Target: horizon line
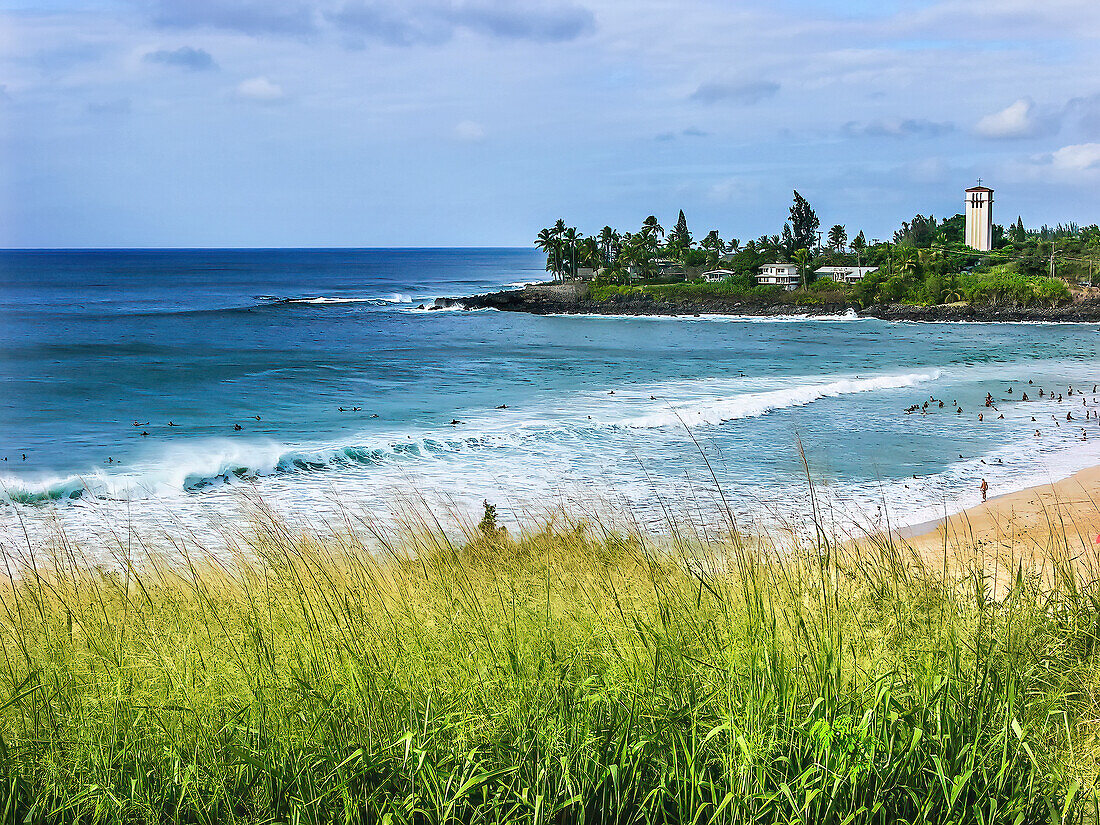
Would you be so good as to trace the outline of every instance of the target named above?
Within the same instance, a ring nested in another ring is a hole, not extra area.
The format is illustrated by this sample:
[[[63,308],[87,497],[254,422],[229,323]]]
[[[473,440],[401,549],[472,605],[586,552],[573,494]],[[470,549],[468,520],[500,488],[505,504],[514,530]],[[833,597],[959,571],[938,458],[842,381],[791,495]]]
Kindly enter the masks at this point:
[[[464,246],[69,246],[47,247],[0,247],[0,253],[7,252],[96,252],[119,251],[408,251],[473,250],[523,250],[530,249],[538,251],[533,244],[529,246],[486,246],[482,245]]]

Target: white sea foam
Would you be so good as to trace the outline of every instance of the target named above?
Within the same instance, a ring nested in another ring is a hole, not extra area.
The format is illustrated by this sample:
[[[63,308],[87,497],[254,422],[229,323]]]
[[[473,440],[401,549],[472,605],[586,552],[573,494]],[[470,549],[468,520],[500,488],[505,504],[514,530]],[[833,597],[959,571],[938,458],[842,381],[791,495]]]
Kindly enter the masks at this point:
[[[711,400],[685,405],[671,405],[667,410],[625,420],[622,425],[630,427],[650,427],[716,425],[729,421],[759,416],[778,409],[806,405],[823,398],[881,390],[906,388],[939,378],[940,370],[924,372],[877,376],[872,378],[845,378],[824,383],[797,384],[788,388],[740,395],[727,399]]]
[[[288,303],[319,304],[345,304],[364,303],[377,304],[381,302],[385,302],[384,299],[361,297],[334,297],[318,296],[316,297],[292,298],[287,300]]]
[[[454,304],[450,306],[442,307],[438,307],[426,299],[422,306],[411,307],[403,311],[420,314],[421,313],[461,312],[469,314],[501,311],[491,307],[473,308],[468,308],[461,304]]]
[[[697,433],[702,451],[728,444],[757,444],[754,427],[734,423],[776,411],[862,393],[903,393],[889,407],[936,390],[903,391],[942,379],[951,382],[996,374],[1015,377],[1017,398],[1021,393],[1019,376],[1058,374],[1057,361],[1029,360],[1010,363],[915,367],[911,372],[676,379],[653,383],[623,382],[600,389],[529,396],[506,410],[467,411],[462,424],[371,429],[336,443],[288,443],[233,438],[179,442],[139,463],[66,478],[0,478],[14,500],[31,503],[90,493],[57,507],[23,509],[23,517],[46,525],[49,518],[62,518],[70,529],[85,530],[97,502],[126,501],[126,518],[156,530],[168,512],[199,531],[221,524],[240,503],[239,492],[256,484],[265,501],[315,523],[341,501],[385,513],[404,489],[422,491],[427,501],[473,513],[483,499],[525,507],[556,500],[573,507],[602,498],[635,507],[639,519],[660,529],[661,510],[654,502],[654,484],[665,497],[701,498],[717,519],[717,493],[682,430],[684,424]],[[1100,460],[1100,435],[1081,444],[1079,425],[1065,426],[1066,405],[1045,400],[1002,404],[1007,421],[976,425],[972,399],[966,416],[914,416],[906,425],[941,428],[946,436],[975,432],[974,426],[997,428],[1001,445],[972,452],[919,478],[859,479],[846,467],[830,483],[826,467],[810,466],[825,482],[820,501],[827,502],[833,529],[852,533],[891,526],[920,523],[976,503],[982,477],[996,494],[1065,477]],[[762,466],[731,450],[715,464],[729,504],[744,523],[806,523],[806,484],[776,467]],[[0,507],[0,526],[17,536],[20,527],[11,508]],[[782,436],[771,451],[777,455],[795,450]],[[828,449],[818,443],[814,451],[829,461]],[[1031,438],[1034,427],[1042,427],[1042,438]],[[1055,428],[1052,414],[1060,415],[1063,426]]]
[[[327,304],[356,304],[363,303],[381,306],[396,304],[405,304],[412,303],[414,299],[410,294],[400,293],[392,293],[385,296],[362,297],[354,296],[301,296],[291,297],[257,296],[262,300],[276,303],[322,305]]]
[[[754,315],[719,313],[643,314],[564,313],[547,313],[544,317],[586,318],[612,320],[719,322],[732,323],[798,323],[866,321],[875,319],[859,315],[852,309],[843,314],[793,315]]]
[[[564,412],[540,406],[525,414],[483,415],[446,430],[423,429],[368,432],[346,443],[285,444],[274,440],[213,438],[167,444],[155,457],[116,469],[97,468],[87,473],[65,477],[0,477],[5,499],[28,502],[74,498],[87,494],[102,499],[149,498],[203,490],[243,480],[337,468],[378,466],[386,463],[438,458],[443,455],[469,451],[532,449],[534,444],[572,444],[572,450],[602,438],[600,431],[711,425],[763,415],[773,410],[806,405],[823,398],[908,387],[938,378],[938,370],[903,374],[830,379],[800,377],[783,378],[784,388],[752,391],[760,379],[674,382],[622,390],[617,398],[577,393]],[[662,399],[695,396],[688,401],[671,405]],[[626,404],[633,412],[641,405],[646,413],[622,415]]]

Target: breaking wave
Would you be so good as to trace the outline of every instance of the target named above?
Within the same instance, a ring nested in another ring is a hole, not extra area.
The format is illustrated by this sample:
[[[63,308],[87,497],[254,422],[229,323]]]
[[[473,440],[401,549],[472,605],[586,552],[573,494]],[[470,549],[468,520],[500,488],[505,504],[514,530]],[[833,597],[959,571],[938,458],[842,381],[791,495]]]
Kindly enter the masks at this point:
[[[823,398],[881,390],[906,388],[939,378],[941,371],[933,370],[927,372],[880,376],[869,378],[846,378],[824,383],[804,384],[785,389],[742,394],[731,399],[674,406],[664,411],[627,420],[624,424],[630,427],[686,426],[715,425],[743,418],[756,417],[777,409],[804,406]]]
[[[782,389],[738,393],[731,397],[702,397],[676,404],[654,400],[646,414],[624,417],[579,399],[574,416],[556,420],[536,418],[510,422],[472,421],[461,429],[442,433],[426,432],[365,435],[363,444],[290,446],[275,441],[211,439],[169,445],[152,461],[108,471],[100,468],[86,474],[32,479],[0,475],[0,501],[32,504],[88,497],[119,500],[198,492],[236,482],[256,480],[263,477],[438,458],[458,452],[497,449],[511,450],[531,442],[555,442],[568,438],[594,444],[606,439],[609,432],[652,428],[717,426],[741,419],[757,417],[779,409],[804,406],[824,398],[910,387],[939,378],[939,371],[809,381]],[[663,395],[678,395],[676,387]]]
[[[318,296],[296,296],[292,297],[270,296],[257,296],[258,299],[269,304],[350,304],[363,303],[378,306],[384,306],[413,303],[413,296],[402,293],[394,293],[383,297],[340,297]]]

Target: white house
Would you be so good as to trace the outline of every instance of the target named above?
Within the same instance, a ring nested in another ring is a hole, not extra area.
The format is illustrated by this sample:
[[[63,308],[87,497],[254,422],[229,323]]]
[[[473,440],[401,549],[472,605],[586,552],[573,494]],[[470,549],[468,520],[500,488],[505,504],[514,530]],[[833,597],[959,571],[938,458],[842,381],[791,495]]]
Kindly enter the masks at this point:
[[[718,282],[735,274],[733,271],[719,268],[703,272],[701,276],[705,282]]]
[[[839,283],[853,284],[858,282],[869,273],[877,271],[878,267],[840,266],[825,266],[816,270],[815,273],[818,277],[827,277]]]
[[[758,285],[774,285],[781,286],[790,291],[796,289],[801,282],[797,265],[788,263],[774,263],[761,266],[760,273],[756,278]]]

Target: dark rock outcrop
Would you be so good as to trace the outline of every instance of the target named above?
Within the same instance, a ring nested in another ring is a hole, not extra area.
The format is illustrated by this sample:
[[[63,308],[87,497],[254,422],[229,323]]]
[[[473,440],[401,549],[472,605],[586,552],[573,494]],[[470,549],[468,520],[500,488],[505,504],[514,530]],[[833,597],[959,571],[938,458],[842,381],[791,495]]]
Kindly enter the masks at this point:
[[[1092,299],[1054,306],[987,305],[954,304],[927,306],[896,304],[873,305],[865,308],[850,303],[796,304],[792,303],[748,301],[735,296],[677,300],[658,300],[646,295],[613,296],[599,301],[588,298],[584,284],[532,285],[521,289],[457,298],[439,298],[434,305],[439,308],[461,306],[467,309],[487,308],[536,314],[685,315],[720,314],[754,316],[833,316],[854,312],[862,317],[872,317],[890,321],[914,321],[937,322],[953,321],[998,322],[1042,321],[1047,322],[1100,322],[1100,300]]]

